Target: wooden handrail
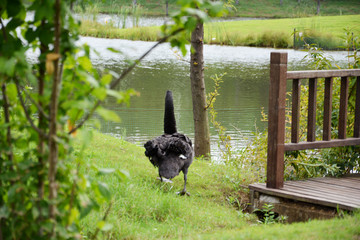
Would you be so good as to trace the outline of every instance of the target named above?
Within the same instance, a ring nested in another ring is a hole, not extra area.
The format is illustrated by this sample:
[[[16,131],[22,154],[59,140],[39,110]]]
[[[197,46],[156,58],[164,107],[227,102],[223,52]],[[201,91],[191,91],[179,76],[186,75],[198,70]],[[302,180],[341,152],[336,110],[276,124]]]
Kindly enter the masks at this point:
[[[359,76],[360,74],[360,69],[341,69],[337,70],[315,70],[295,71],[288,71],[287,74],[286,78],[289,79],[300,79],[319,78],[340,77],[352,77]]]
[[[287,52],[271,52],[270,71],[269,105],[268,122],[268,145],[267,168],[267,188],[282,188],[284,183],[284,155],[285,151],[325,148],[354,145],[360,145],[360,69],[328,70],[292,71],[287,71]],[[307,132],[307,142],[299,142],[300,97],[300,79],[309,79],[309,85]],[[323,134],[322,141],[316,141],[316,108],[317,78],[325,78],[324,101]],[[339,118],[338,135],[338,139],[331,139],[332,96],[333,80],[336,77],[341,77]],[[356,88],[354,135],[352,138],[347,138],[347,113],[349,93],[349,77],[357,77]],[[285,143],[285,114],[286,84],[287,80],[292,80],[292,111],[291,134],[291,143]]]

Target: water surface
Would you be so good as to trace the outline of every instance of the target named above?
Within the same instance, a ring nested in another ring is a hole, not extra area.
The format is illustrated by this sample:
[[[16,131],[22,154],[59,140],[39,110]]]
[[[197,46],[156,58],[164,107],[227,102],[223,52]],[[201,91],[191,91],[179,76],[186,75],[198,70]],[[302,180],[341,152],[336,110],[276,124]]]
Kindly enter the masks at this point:
[[[261,121],[261,111],[267,112],[268,106],[269,66],[270,53],[274,51],[283,51],[288,52],[288,70],[297,70],[306,68],[305,64],[301,61],[306,53],[301,51],[265,48],[237,47],[228,46],[204,45],[205,79],[207,92],[212,91],[213,87],[212,75],[226,73],[221,84],[220,95],[216,98],[215,108],[218,113],[217,120],[227,129],[226,133],[232,137],[231,145],[236,149],[242,149],[252,137],[255,130],[263,130],[268,124]],[[178,131],[187,134],[192,140],[194,136],[189,67],[189,56],[180,59],[177,53],[166,43],[157,48],[130,74],[120,83],[120,89],[133,88],[140,92],[140,96],[132,98],[129,107],[118,105],[114,99],[107,99],[105,106],[116,111],[122,119],[122,123],[117,123],[102,121],[101,132],[113,134],[141,146],[148,140],[163,133],[163,119],[164,99],[166,90],[172,90],[173,92]],[[126,66],[125,59],[136,59],[155,43],[147,42],[84,37],[80,39],[80,43],[87,43],[101,53],[100,55],[92,54],[92,61],[96,66],[108,68],[120,73]],[[346,62],[346,52],[327,52],[326,55],[334,58],[337,64],[344,66]],[[218,139],[216,132],[211,125],[212,156],[216,158],[219,154],[219,149],[217,145]],[[124,52],[126,56],[107,51],[108,47],[117,48]]]

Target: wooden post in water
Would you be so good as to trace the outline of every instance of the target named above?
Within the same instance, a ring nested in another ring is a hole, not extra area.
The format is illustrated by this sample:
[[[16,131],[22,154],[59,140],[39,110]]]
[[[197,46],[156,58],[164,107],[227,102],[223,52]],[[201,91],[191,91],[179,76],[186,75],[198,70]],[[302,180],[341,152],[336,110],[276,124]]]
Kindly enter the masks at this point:
[[[284,151],[285,129],[285,107],[286,91],[287,69],[287,53],[283,52],[271,52],[270,73],[269,105],[268,124],[268,145],[267,168],[267,182],[266,186],[269,188],[282,188],[284,183]]]

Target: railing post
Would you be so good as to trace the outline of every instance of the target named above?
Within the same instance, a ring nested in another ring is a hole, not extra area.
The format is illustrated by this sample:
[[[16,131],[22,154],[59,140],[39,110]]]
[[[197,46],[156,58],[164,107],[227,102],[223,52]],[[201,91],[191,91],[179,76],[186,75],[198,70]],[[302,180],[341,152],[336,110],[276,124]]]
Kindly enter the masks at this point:
[[[286,91],[287,69],[287,53],[271,52],[270,71],[269,105],[268,124],[268,145],[267,168],[267,182],[266,186],[269,188],[282,188],[284,183],[284,150],[285,128],[285,107]]]

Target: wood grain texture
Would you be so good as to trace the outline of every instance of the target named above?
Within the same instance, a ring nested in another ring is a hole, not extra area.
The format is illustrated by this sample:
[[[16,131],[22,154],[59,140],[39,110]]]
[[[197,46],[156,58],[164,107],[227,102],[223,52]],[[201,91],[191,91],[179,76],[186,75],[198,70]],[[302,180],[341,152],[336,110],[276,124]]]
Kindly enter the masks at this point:
[[[288,71],[287,74],[287,79],[300,79],[319,78],[340,77],[360,76],[360,69],[342,69],[340,70],[316,70],[296,71]]]
[[[333,82],[333,78],[327,78],[325,79],[324,98],[324,107],[323,126],[323,140],[326,141],[330,141],[331,139],[331,127],[332,107],[332,102]]]
[[[317,178],[299,181],[286,181],[282,189],[275,189],[267,188],[265,184],[253,184],[249,185],[250,189],[267,195],[280,197],[293,200],[310,203],[336,208],[353,211],[360,208],[360,176],[354,174],[353,178],[352,176],[341,178],[333,178],[329,177],[323,178]]]
[[[283,186],[284,166],[284,151],[285,129],[285,111],[286,89],[287,58],[287,53],[279,52],[272,52],[271,55],[270,81],[269,94],[269,103],[268,126],[268,146],[267,169],[267,187],[274,188],[280,188]]]

